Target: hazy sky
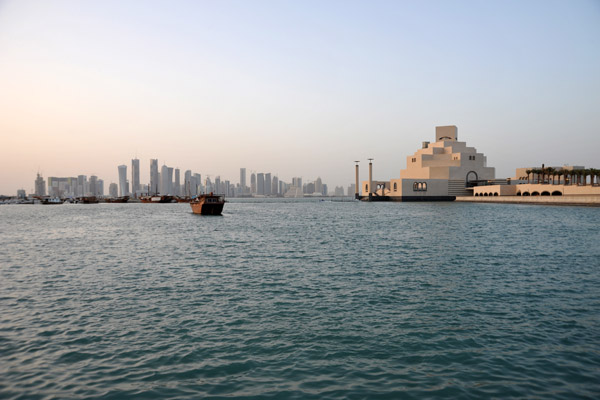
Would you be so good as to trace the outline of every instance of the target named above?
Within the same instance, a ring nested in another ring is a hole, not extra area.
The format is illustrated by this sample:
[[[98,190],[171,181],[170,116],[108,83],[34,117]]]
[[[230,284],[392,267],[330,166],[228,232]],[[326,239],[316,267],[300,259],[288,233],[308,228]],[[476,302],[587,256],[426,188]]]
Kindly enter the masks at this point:
[[[518,166],[573,164],[600,168],[600,1],[306,1],[146,1],[52,1],[0,1],[0,194],[15,194],[18,187],[31,191],[37,170],[48,176],[98,175],[107,184],[117,181],[117,165],[129,165],[136,155],[141,161],[142,183],[148,183],[150,157],[172,166],[239,182],[239,167],[258,172],[273,172],[286,182],[299,175],[306,181],[320,177],[331,187],[353,183],[353,160],[362,160],[361,180],[367,177],[366,158],[374,157],[374,179],[394,179],[423,140],[433,140],[435,125],[458,125],[460,138],[486,155],[498,178],[512,176]]]

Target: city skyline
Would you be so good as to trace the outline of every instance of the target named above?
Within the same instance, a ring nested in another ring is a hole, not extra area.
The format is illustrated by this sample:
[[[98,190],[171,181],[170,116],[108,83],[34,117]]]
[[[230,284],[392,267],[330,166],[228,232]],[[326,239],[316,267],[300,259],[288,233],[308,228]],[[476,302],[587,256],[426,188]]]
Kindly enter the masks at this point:
[[[118,166],[118,183],[113,182],[107,183],[108,197],[119,197],[128,196],[136,199],[142,196],[159,194],[186,197],[212,192],[231,197],[292,197],[315,196],[354,196],[354,185],[329,187],[319,176],[314,179],[303,182],[303,178],[296,176],[286,181],[269,172],[256,172],[250,169],[250,185],[246,184],[246,168],[241,166],[239,182],[222,179],[220,175],[210,176],[188,170],[170,167],[164,164],[158,172],[158,159],[149,159],[149,170],[147,185],[140,176],[140,159],[131,159],[131,182],[128,178],[128,167],[124,164]],[[34,188],[29,191],[22,189],[17,190],[17,196],[42,196],[66,198],[92,196],[106,197],[104,180],[93,174],[88,182],[87,175],[67,176],[48,176],[47,180],[38,172],[34,181]]]
[[[374,158],[374,178],[394,177],[407,165],[402,157],[432,133],[430,127],[457,123],[462,133],[484,151],[500,177],[511,176],[516,165],[595,165],[600,97],[600,5],[593,1],[561,2],[384,2],[199,2],[153,3],[142,9],[131,2],[7,1],[0,3],[0,75],[1,139],[0,194],[14,194],[19,188],[30,192],[37,172],[47,176],[97,175],[108,183],[119,181],[116,165],[126,165],[132,185],[130,160],[158,157],[164,163],[237,182],[240,165],[253,165],[255,171],[272,171],[280,176],[320,177],[334,187],[353,182],[353,160],[361,160],[361,175],[365,177],[366,158]],[[141,175],[146,174],[147,162],[142,160]]]

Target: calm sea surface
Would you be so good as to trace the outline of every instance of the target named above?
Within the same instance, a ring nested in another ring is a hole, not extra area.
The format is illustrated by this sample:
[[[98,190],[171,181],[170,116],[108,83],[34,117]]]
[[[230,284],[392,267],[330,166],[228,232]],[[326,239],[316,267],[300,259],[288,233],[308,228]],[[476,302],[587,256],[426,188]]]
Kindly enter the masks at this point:
[[[0,206],[0,398],[104,398],[280,398],[317,399],[408,398],[600,398],[600,208],[441,203],[374,203],[299,201],[232,201],[226,205],[222,218],[193,215],[188,204],[114,204],[43,206]]]

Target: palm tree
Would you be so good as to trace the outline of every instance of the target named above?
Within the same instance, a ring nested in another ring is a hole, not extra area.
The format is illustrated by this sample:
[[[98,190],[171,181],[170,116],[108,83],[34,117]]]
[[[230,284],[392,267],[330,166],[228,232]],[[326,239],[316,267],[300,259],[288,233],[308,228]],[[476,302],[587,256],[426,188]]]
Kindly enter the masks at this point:
[[[532,168],[532,183],[536,183],[536,178],[538,174],[538,169],[536,168]]]
[[[590,169],[584,169],[583,172],[583,185],[586,186],[587,184],[587,176],[592,174]]]
[[[530,182],[530,174],[532,173],[532,169],[528,169],[526,171],[527,175],[528,185]]]
[[[561,178],[563,175],[563,170],[558,170],[557,169],[556,174],[558,177],[558,183],[560,186]]]
[[[591,177],[591,185],[594,186],[594,178],[596,178],[596,186],[598,183],[598,175],[600,174],[600,170],[593,168],[590,169]]]
[[[554,168],[550,167],[549,166],[546,170],[546,171],[548,175],[548,181],[550,181],[550,177],[552,177],[552,185],[554,185],[554,178],[556,174],[556,170]]]
[[[580,183],[580,178],[582,174],[582,171],[578,169],[579,170],[573,170],[573,173],[576,177],[576,185],[578,186]]]

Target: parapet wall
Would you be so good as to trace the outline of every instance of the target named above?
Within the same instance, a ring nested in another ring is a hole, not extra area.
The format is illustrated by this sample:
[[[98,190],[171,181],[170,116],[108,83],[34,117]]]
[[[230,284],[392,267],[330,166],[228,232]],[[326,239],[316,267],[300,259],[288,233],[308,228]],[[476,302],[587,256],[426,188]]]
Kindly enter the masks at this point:
[[[497,203],[530,204],[564,205],[600,206],[600,195],[566,195],[562,196],[505,196],[483,197],[466,196],[456,197],[456,201],[462,202]]]

